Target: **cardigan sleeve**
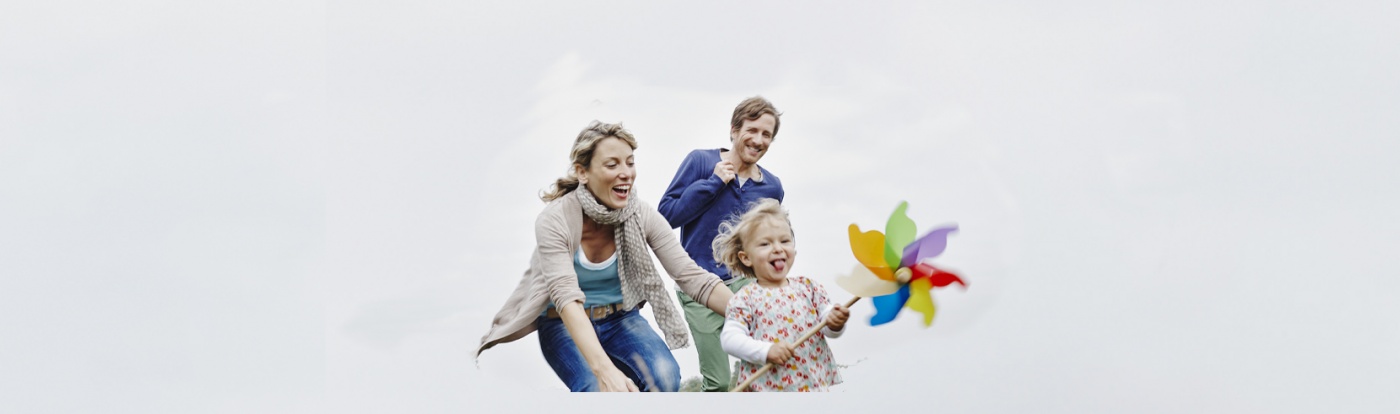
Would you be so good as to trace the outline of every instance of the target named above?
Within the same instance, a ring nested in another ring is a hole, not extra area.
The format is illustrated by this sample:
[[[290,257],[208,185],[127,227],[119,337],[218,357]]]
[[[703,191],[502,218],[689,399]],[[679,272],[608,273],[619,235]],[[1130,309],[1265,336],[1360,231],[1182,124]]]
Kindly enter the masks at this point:
[[[710,272],[706,271],[695,263],[681,246],[677,237],[660,213],[649,208],[643,208],[641,218],[645,219],[644,231],[649,245],[667,273],[674,279],[680,289],[699,303],[706,304],[713,289],[723,283],[719,277]]]
[[[536,240],[536,252],[540,274],[548,291],[548,296],[557,309],[561,309],[567,304],[575,301],[582,303],[586,298],[579,286],[576,273],[572,265],[569,247],[569,231],[567,222],[561,215],[564,209],[551,208],[540,214],[535,224]]]

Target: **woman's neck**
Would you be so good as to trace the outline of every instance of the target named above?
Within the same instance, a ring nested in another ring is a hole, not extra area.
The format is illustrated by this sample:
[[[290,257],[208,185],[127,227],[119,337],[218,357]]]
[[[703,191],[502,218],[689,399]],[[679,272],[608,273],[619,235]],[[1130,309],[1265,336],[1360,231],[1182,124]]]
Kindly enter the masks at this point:
[[[583,232],[580,242],[580,247],[589,261],[595,263],[601,263],[616,252],[615,227],[600,224],[585,215],[583,225]]]
[[[599,235],[599,233],[607,233],[610,237],[611,235],[613,227],[600,224],[585,214],[583,217],[583,229],[584,237],[587,238],[594,235]]]

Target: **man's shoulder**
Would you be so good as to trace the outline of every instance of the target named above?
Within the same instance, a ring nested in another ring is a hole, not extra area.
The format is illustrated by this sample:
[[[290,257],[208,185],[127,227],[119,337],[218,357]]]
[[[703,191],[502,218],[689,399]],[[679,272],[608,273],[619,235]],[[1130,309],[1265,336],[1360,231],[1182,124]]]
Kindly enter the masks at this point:
[[[763,176],[763,183],[773,185],[781,188],[782,184],[780,178],[769,170],[760,165],[758,167]]]
[[[769,170],[759,165],[760,170],[764,175],[765,180],[770,178],[776,183],[781,181],[777,175],[773,173]]]
[[[692,160],[697,161],[710,161],[717,162],[720,158],[721,149],[715,148],[706,149],[705,148],[692,150],[686,157],[688,161]]]

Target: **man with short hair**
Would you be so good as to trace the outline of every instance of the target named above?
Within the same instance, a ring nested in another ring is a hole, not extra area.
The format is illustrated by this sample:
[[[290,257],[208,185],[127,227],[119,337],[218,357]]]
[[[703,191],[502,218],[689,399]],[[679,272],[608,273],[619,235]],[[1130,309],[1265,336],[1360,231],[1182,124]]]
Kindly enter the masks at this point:
[[[734,293],[752,280],[731,273],[713,257],[711,243],[718,234],[720,224],[730,217],[741,214],[754,202],[765,197],[783,201],[784,191],[778,177],[758,165],[758,161],[765,155],[778,131],[780,114],[770,101],[758,96],[743,100],[735,109],[731,118],[730,148],[694,150],[686,157],[659,203],[659,210],[672,226],[681,228],[682,246],[697,264],[720,277]],[[720,346],[720,332],[724,323],[724,315],[716,313],[682,292],[677,291],[699,355],[704,391],[728,391],[730,379],[729,357]]]

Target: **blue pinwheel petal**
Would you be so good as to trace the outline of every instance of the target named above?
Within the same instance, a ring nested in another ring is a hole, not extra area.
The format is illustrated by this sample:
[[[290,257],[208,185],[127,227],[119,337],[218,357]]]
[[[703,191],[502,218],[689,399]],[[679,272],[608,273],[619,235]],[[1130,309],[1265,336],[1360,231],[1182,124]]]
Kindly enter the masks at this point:
[[[870,298],[876,310],[876,314],[871,317],[870,322],[870,326],[876,326],[887,323],[895,319],[898,314],[910,297],[910,289],[908,284],[904,284],[897,292],[887,295]]]
[[[903,249],[903,253],[899,267],[911,267],[925,259],[935,257],[943,253],[947,245],[947,240],[950,233],[958,230],[957,224],[946,227],[938,228],[917,239],[910,243]]]

